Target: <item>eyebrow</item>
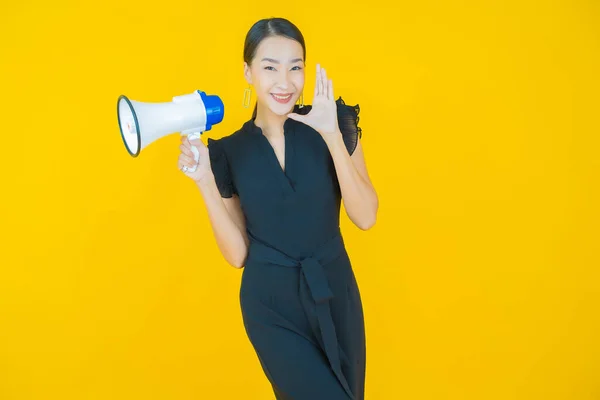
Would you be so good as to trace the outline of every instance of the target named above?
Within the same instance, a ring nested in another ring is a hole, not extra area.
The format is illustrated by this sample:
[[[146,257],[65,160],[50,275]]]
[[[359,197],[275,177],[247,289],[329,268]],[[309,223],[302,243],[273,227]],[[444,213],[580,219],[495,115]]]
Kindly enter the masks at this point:
[[[278,64],[279,62],[280,61],[270,58],[264,58],[260,61],[266,61]],[[290,60],[290,63],[296,63],[294,62],[304,61],[300,58],[298,58]]]

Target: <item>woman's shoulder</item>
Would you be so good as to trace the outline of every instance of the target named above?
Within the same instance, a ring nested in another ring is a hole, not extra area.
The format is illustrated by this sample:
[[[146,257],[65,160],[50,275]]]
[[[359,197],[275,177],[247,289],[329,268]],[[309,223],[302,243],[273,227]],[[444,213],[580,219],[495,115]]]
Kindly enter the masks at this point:
[[[358,143],[358,141],[362,136],[362,130],[359,126],[359,119],[360,108],[359,104],[353,105],[346,104],[346,103],[340,95],[335,102],[337,107],[337,113],[338,125],[347,149],[350,155],[352,155]],[[300,114],[305,115],[309,113],[312,108],[312,105],[305,105],[302,107],[295,106],[294,112]]]
[[[360,116],[359,118],[360,108],[359,104],[353,105],[349,105],[345,103],[341,96],[336,100],[337,108],[338,124],[348,151],[350,155],[352,155],[358,144],[359,139],[362,138],[362,130],[359,124]]]

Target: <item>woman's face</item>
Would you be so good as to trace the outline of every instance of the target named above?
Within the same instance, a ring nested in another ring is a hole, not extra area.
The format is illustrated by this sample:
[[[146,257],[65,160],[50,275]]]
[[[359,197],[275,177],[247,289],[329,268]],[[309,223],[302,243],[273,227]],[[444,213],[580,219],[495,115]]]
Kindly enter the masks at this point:
[[[294,40],[279,36],[273,36],[265,39],[259,45],[254,59],[250,67],[244,62],[245,76],[248,83],[254,86],[258,102],[265,108],[269,108],[274,114],[285,115],[291,111],[303,91],[305,75],[304,70],[303,50],[301,44]]]

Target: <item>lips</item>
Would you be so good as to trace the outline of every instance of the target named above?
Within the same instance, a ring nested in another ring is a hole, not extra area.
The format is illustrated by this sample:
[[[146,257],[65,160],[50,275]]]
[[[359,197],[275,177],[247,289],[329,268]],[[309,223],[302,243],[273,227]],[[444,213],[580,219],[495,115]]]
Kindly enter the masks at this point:
[[[292,94],[277,94],[271,93],[271,96],[279,103],[285,104],[285,103],[289,102],[292,97]]]

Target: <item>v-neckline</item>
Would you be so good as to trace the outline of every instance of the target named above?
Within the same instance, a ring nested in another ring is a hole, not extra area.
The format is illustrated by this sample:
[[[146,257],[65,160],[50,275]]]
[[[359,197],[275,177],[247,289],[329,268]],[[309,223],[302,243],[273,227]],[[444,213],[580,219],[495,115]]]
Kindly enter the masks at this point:
[[[272,169],[276,169],[275,174],[280,182],[284,190],[290,192],[295,192],[295,189],[291,179],[291,171],[293,167],[293,156],[294,152],[292,135],[294,130],[292,126],[294,120],[288,118],[284,123],[283,133],[284,149],[284,166],[282,167],[276,154],[275,149],[266,136],[263,134],[262,129],[255,124],[253,118],[249,121],[251,129],[256,136],[259,136],[258,141],[263,144],[259,146],[261,147],[263,156],[266,158]]]
[[[286,175],[288,163],[288,148],[289,142],[287,139],[287,131],[284,129],[283,138],[284,153],[283,156],[284,158],[282,167],[281,164],[277,156],[277,154],[273,145],[269,140],[269,138],[262,133],[261,134],[268,144],[280,170]]]

